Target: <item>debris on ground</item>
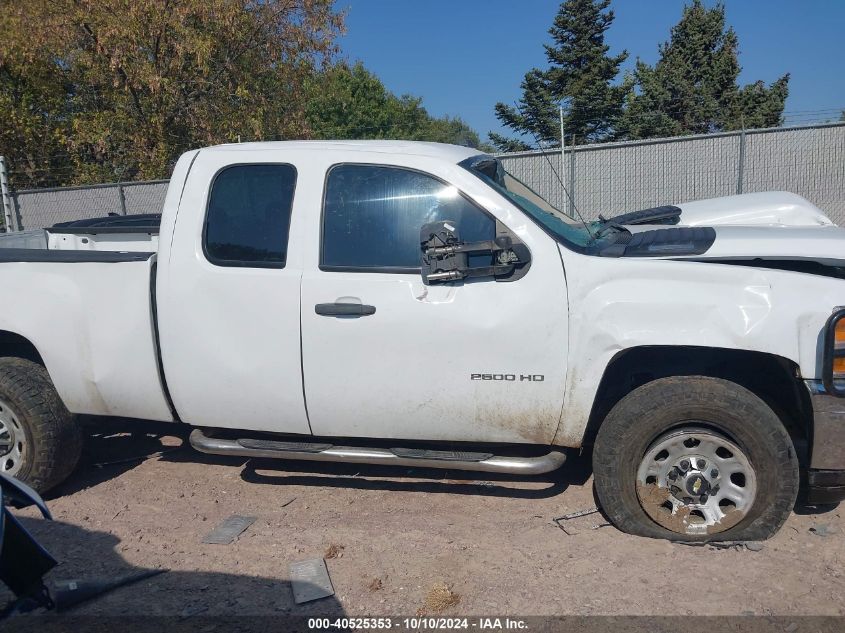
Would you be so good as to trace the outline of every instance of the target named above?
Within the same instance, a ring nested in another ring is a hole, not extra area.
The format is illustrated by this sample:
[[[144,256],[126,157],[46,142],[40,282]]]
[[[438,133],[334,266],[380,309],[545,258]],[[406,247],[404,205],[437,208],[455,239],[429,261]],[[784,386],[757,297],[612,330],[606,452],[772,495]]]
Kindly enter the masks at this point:
[[[694,547],[707,547],[711,550],[732,550],[739,551],[746,550],[754,552],[758,552],[764,550],[765,544],[759,541],[675,541],[677,544]]]
[[[367,584],[367,587],[369,591],[373,592],[381,590],[383,587],[383,582],[381,578],[375,577],[370,580]]]
[[[281,505],[280,508],[284,508],[288,506],[296,500],[296,497],[294,497],[289,500]]]
[[[324,555],[324,559],[330,559],[341,558],[343,555],[343,551],[345,548],[345,546],[336,544],[330,544],[328,548],[325,551]]]
[[[252,524],[254,523],[257,517],[232,515],[219,524],[208,534],[203,538],[202,543],[227,545],[231,543]]]
[[[568,535],[573,536],[578,534],[577,530],[567,527],[563,522],[594,514],[599,512],[598,507],[594,507],[566,514],[552,519],[555,524]],[[604,524],[593,525],[591,529],[596,529],[610,524]]]
[[[563,515],[559,517],[553,519],[555,522],[569,520],[596,513],[600,510],[596,506],[588,509],[578,511]]]
[[[331,596],[335,594],[324,559],[315,558],[291,563],[289,567],[291,587],[295,604],[300,604]]]
[[[459,604],[461,600],[460,594],[453,592],[450,586],[442,582],[438,582],[431,587],[426,595],[424,606],[416,612],[418,616],[441,613],[446,609],[455,606]]]
[[[82,603],[101,596],[116,589],[151,578],[168,571],[167,569],[148,569],[115,578],[105,579],[71,580],[56,583],[51,594],[54,603],[57,611],[64,611]]]
[[[824,537],[837,534],[839,533],[839,529],[837,527],[831,526],[827,524],[816,524],[809,528],[810,532],[818,536]]]

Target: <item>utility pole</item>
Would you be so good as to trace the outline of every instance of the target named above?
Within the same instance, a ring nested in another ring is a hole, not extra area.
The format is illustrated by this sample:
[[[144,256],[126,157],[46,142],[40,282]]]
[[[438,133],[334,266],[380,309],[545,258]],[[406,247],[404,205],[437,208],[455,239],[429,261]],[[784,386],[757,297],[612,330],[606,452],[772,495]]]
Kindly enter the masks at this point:
[[[8,176],[6,166],[5,157],[0,156],[0,197],[2,197],[2,201],[4,216],[5,228],[7,232],[11,232],[15,230],[13,219],[11,200],[8,183]]]

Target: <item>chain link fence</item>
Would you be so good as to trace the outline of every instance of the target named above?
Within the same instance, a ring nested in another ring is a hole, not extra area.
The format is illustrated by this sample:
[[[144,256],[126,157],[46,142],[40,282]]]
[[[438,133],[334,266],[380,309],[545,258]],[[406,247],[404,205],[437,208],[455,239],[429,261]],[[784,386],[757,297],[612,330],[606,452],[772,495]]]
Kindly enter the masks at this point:
[[[55,188],[50,188],[14,191],[10,192],[13,230],[25,230],[49,227],[57,223],[96,217],[103,217],[110,214],[129,215],[161,212],[168,184],[168,180],[160,180]]]
[[[802,195],[818,206],[838,224],[845,226],[845,122],[801,127],[753,130],[707,135],[566,147],[562,153],[560,149],[504,154],[500,156],[506,168],[560,209],[574,215],[572,204],[587,220],[640,209],[698,199],[761,191],[784,190]],[[11,191],[6,201],[11,211],[13,230],[38,229],[60,222],[114,214],[161,213],[168,181],[148,181],[47,189]]]
[[[559,208],[574,216],[572,205],[588,220],[656,206],[700,199],[763,191],[789,191],[803,196],[818,206],[838,224],[845,225],[845,122],[804,127],[753,130],[707,135],[566,147],[563,153],[558,149],[500,155],[505,168]],[[571,199],[567,197],[561,183],[568,189]]]

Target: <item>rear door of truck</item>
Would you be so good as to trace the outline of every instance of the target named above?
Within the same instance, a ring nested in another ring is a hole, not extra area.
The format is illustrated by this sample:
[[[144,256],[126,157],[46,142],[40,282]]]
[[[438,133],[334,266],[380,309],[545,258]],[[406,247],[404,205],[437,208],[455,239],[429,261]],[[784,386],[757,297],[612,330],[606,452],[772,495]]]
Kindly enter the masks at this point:
[[[157,283],[158,317],[164,373],[175,410],[183,421],[202,426],[310,434],[304,403],[300,351],[300,307],[301,255],[292,234],[291,216],[297,196],[298,169],[275,153],[234,147],[200,151],[193,161],[182,193],[178,189],[165,205],[172,219],[162,225],[162,256]]]

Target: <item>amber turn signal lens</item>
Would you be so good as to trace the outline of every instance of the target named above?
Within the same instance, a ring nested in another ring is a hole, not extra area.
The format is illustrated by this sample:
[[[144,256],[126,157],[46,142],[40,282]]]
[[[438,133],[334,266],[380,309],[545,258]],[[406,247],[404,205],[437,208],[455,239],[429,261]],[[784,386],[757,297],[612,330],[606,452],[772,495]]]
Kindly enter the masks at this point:
[[[832,371],[834,379],[839,380],[845,379],[845,356],[838,356],[837,353],[845,353],[845,318],[840,318],[836,323],[834,327],[834,354]]]
[[[841,318],[835,325],[834,335],[835,345],[845,347],[845,318]]]

